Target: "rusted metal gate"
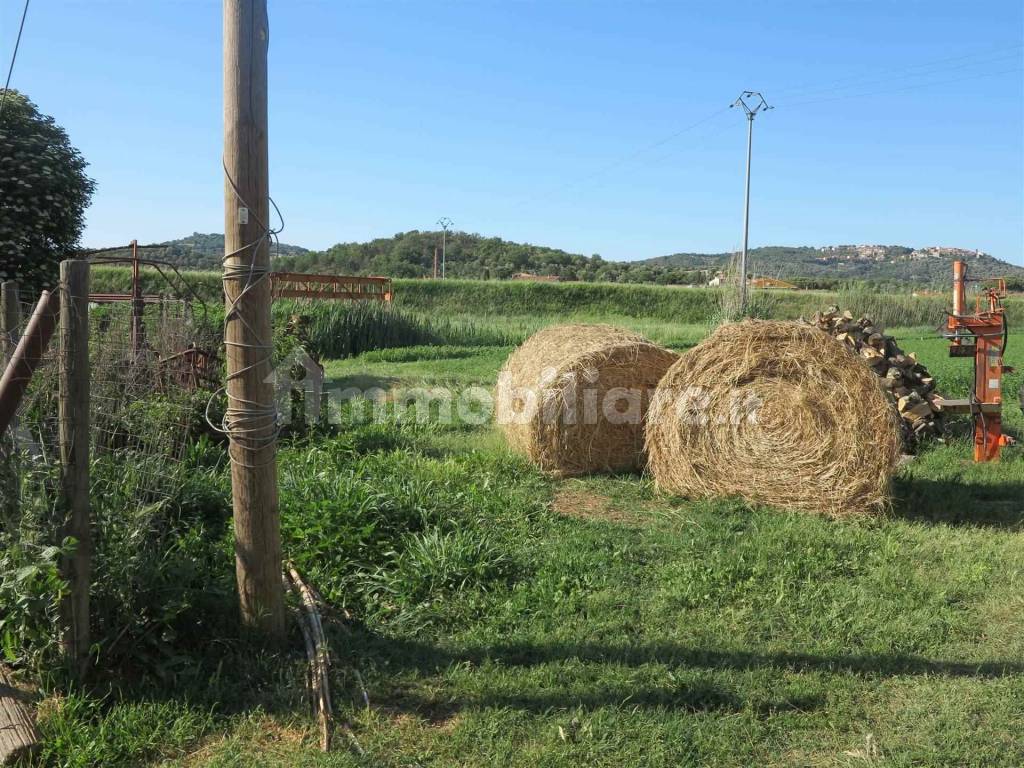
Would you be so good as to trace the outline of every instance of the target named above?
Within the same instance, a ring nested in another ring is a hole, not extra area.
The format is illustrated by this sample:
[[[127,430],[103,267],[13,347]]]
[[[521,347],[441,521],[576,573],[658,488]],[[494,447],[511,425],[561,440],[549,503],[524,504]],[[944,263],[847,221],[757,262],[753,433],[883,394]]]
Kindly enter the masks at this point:
[[[392,278],[309,274],[286,272],[272,272],[271,277],[273,298],[303,298],[327,300],[354,300],[391,302],[393,298]]]

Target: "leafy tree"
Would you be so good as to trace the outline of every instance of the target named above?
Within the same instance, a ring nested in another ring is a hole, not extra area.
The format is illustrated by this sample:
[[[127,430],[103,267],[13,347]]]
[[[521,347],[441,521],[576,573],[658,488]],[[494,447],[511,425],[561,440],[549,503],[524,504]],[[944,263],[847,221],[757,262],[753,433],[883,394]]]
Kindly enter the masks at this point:
[[[41,114],[36,105],[23,95],[13,90],[8,93],[0,121],[0,279],[17,279],[23,289],[35,293],[44,288],[52,288],[57,282],[59,260],[70,256],[79,241],[84,225],[84,215],[96,183],[85,174],[86,162],[79,151],[72,146],[66,133],[51,117]]]

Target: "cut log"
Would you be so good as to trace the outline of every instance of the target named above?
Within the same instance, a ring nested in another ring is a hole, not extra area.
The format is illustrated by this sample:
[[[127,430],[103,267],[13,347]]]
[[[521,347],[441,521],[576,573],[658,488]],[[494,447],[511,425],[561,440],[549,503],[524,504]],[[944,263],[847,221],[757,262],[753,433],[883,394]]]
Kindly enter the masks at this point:
[[[904,353],[893,337],[885,334],[884,327],[863,316],[856,319],[850,311],[842,311],[835,305],[824,311],[816,312],[810,324],[830,334],[862,359],[880,378],[880,384],[889,396],[893,406],[901,416],[904,440],[908,449],[913,449],[918,438],[924,435],[940,435],[942,431],[943,408],[931,405],[935,388],[934,379],[913,353]],[[927,398],[926,407],[917,407]]]
[[[37,751],[41,743],[41,738],[26,701],[27,697],[18,689],[14,687],[8,674],[4,668],[0,666],[0,766],[6,766],[32,755]]]
[[[914,423],[932,416],[933,412],[931,404],[927,402],[921,402],[909,408],[902,413],[903,417]]]
[[[914,406],[922,402],[921,396],[912,390],[907,395],[900,398],[898,402],[898,406],[901,413],[908,410]]]

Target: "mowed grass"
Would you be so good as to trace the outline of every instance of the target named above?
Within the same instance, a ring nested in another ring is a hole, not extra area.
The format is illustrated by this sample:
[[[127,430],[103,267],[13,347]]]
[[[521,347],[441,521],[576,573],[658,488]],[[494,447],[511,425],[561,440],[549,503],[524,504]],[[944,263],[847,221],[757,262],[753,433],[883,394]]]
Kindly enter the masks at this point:
[[[730,501],[696,502],[659,496],[646,478],[627,476],[551,481],[508,452],[496,428],[459,423],[423,425],[397,419],[380,426],[343,426],[344,451],[317,451],[316,461],[282,457],[285,509],[300,517],[306,493],[309,517],[331,513],[333,477],[369,519],[396,504],[413,519],[453,520],[429,550],[407,550],[396,567],[377,576],[379,611],[359,611],[351,621],[333,610],[327,623],[336,662],[333,684],[338,717],[349,722],[362,755],[339,732],[334,753],[322,755],[302,697],[301,653],[228,657],[172,691],[124,692],[101,704],[74,699],[50,703],[42,724],[51,741],[48,762],[67,765],[297,766],[1021,766],[1024,757],[1024,459],[1014,447],[999,465],[974,466],[963,425],[946,444],[933,444],[898,474],[893,514],[879,519],[838,522]],[[344,387],[489,386],[511,348],[425,347],[387,350],[325,364],[329,378]],[[971,363],[945,358],[945,343],[923,328],[897,332],[906,351],[917,351],[950,396],[964,395]],[[330,558],[311,519],[309,540],[294,534],[285,545],[290,557],[317,551],[318,568],[306,568],[325,594],[345,595],[348,563]],[[649,336],[678,349],[698,342],[707,328],[641,321]],[[1007,386],[1006,422],[1011,431],[1024,432],[1014,373]],[[464,528],[486,542],[483,554],[457,536]],[[1024,359],[1011,340],[1010,365]]]

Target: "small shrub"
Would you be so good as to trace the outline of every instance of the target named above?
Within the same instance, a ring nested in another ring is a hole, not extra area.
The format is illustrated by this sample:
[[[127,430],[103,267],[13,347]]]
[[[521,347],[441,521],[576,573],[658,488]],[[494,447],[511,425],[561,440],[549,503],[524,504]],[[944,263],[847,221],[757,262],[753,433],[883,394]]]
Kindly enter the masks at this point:
[[[0,552],[0,650],[5,661],[17,662],[38,668],[56,660],[58,652],[58,635],[56,631],[60,603],[67,590],[67,583],[60,577],[59,564],[61,557],[74,551],[74,543],[68,539],[63,546],[50,546],[44,547],[0,541],[4,545]]]

